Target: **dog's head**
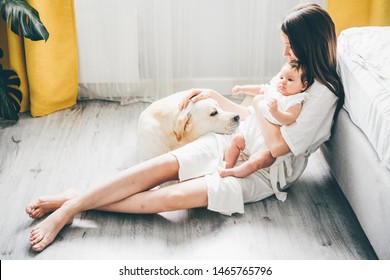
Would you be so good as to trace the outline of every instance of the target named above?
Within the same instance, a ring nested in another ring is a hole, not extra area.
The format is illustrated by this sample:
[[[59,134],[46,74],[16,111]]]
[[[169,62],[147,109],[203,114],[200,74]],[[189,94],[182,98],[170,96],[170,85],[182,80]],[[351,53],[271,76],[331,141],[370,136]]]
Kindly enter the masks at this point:
[[[189,104],[186,109],[182,110],[179,114],[177,120],[174,131],[177,140],[181,141],[184,139],[189,142],[194,140],[203,135],[209,132],[212,132],[224,134],[231,134],[236,130],[239,125],[239,115],[222,110],[214,99],[204,99],[197,102]]]

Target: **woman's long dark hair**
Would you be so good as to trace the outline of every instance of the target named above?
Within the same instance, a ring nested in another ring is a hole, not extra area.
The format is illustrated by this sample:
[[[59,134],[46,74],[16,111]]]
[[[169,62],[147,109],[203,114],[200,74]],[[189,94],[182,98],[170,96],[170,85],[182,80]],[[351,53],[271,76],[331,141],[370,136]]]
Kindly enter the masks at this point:
[[[304,4],[297,7],[286,16],[281,25],[282,32],[288,37],[292,50],[301,63],[307,65],[308,69],[315,80],[325,85],[339,98],[337,112],[344,103],[344,92],[341,80],[337,72],[337,57],[336,53],[337,47],[337,40],[334,23],[328,13],[317,4]]]

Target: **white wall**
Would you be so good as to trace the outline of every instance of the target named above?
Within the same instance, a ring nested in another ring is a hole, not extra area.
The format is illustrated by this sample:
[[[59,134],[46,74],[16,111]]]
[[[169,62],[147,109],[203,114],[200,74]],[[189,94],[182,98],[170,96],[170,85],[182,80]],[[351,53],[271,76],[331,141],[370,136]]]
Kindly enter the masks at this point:
[[[230,93],[231,86],[237,83],[266,82],[277,73],[281,65],[285,60],[282,55],[282,49],[283,45],[281,41],[279,25],[288,11],[298,4],[307,1],[290,0],[182,0],[173,1],[174,5],[172,10],[173,28],[172,41],[179,45],[184,41],[188,41],[187,50],[176,49],[173,53],[173,65],[179,65],[174,72],[177,89],[183,89],[193,87],[209,87]],[[323,1],[315,1],[325,8],[327,2]],[[183,27],[188,28],[184,33]]]
[[[157,99],[176,91],[196,87],[212,88],[228,95],[235,84],[259,83],[268,82],[279,70],[284,61],[279,26],[284,17],[295,5],[306,1],[298,0],[110,0],[75,0],[79,41],[80,80],[85,82],[86,98],[104,98],[110,95],[110,99],[145,96],[151,99]],[[315,1],[325,7],[326,0]]]

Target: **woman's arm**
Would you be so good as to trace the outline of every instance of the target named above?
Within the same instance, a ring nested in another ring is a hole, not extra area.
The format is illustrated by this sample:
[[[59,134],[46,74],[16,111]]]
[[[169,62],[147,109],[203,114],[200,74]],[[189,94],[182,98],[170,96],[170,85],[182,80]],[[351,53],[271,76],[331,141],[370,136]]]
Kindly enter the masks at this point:
[[[209,89],[191,89],[188,94],[184,99],[180,105],[179,103],[179,109],[185,109],[190,102],[196,102],[203,99],[211,98],[217,101],[222,109],[227,111],[236,113],[240,115],[240,120],[244,120],[250,113],[247,107],[238,104],[228,99],[219,93],[213,90]]]
[[[261,129],[266,143],[269,149],[269,155],[275,158],[286,154],[291,151],[289,147],[285,141],[282,135],[280,130],[280,126],[271,123],[265,119],[260,109],[260,104],[259,104],[262,100],[261,96],[256,96],[253,101],[253,106],[255,110],[257,118],[260,124]]]

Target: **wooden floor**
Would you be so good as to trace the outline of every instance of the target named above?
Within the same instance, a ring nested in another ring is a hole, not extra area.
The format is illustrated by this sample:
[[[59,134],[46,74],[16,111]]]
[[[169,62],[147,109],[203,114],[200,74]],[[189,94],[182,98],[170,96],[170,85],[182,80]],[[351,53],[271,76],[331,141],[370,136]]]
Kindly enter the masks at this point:
[[[35,253],[30,249],[28,237],[31,229],[37,222],[32,220],[25,214],[24,209],[27,203],[39,196],[61,192],[69,188],[84,190],[99,181],[135,163],[136,147],[135,134],[138,115],[148,105],[143,103],[121,106],[116,103],[99,101],[80,102],[76,107],[33,120],[28,114],[23,114],[17,124],[12,126],[2,124],[0,130],[0,184],[1,196],[0,247],[1,259],[161,259],[268,259],[272,260],[287,259],[377,259],[375,254],[352,211],[333,178],[320,152],[312,155],[308,166],[301,178],[289,188],[287,201],[283,203],[272,197],[260,202],[246,205],[245,214],[228,217],[203,209],[172,212],[155,215],[130,215],[90,211],[80,214],[72,225],[62,230],[54,243],[41,253]]]

